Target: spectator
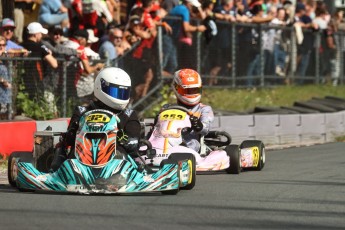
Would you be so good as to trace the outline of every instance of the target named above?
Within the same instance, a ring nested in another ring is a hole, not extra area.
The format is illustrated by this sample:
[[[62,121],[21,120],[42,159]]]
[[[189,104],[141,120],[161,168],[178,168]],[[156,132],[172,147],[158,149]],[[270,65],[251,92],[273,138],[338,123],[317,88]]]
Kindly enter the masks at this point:
[[[167,11],[168,12],[170,12],[175,6],[179,5],[179,0],[164,0],[162,1],[161,2],[161,7]]]
[[[123,38],[123,32],[121,29],[117,28],[113,28],[112,30],[111,28],[108,34],[108,40],[104,41],[101,45],[99,49],[99,54],[102,60],[103,59],[107,59],[107,62],[112,62],[116,58],[124,54],[125,50],[129,49],[130,47],[129,43]]]
[[[41,23],[35,22],[31,22],[27,27],[28,39],[24,41],[23,45],[27,50],[31,51],[31,57],[37,57],[42,59],[40,61],[36,61],[35,65],[32,65],[32,62],[26,62],[25,69],[25,77],[23,78],[26,90],[31,97],[37,96],[43,94],[46,101],[49,106],[51,112],[53,112],[57,117],[57,110],[55,104],[54,90],[56,89],[58,82],[57,75],[55,74],[55,70],[58,66],[58,62],[52,54],[52,51],[50,50],[41,42],[43,34],[47,34],[48,30],[42,27]]]
[[[176,21],[172,24],[170,24],[173,29],[173,39],[178,42],[177,47],[180,52],[178,53],[179,69],[186,68],[196,69],[195,62],[195,52],[192,46],[193,43],[192,38],[192,33],[197,32],[204,32],[207,28],[203,25],[199,25],[195,26],[190,23],[191,14],[194,8],[196,9],[199,14],[200,18],[204,19],[206,14],[202,11],[200,2],[197,0],[183,0],[182,4],[174,7],[169,13],[170,15],[175,16],[182,17],[182,25],[180,22],[176,23]]]
[[[11,89],[12,87],[11,82],[11,78],[8,72],[7,65],[1,61],[0,62],[0,120],[6,120],[10,118],[11,118],[11,112],[10,105],[12,102]],[[0,56],[3,56],[5,52],[6,43],[6,39],[2,36],[0,36]]]
[[[303,33],[303,38],[300,42],[297,47],[297,64],[296,75],[299,77],[298,84],[303,84],[304,82],[310,59],[310,55],[314,47],[314,37],[312,31],[318,28],[317,24],[313,23],[310,16],[313,11],[313,7],[311,4],[307,4],[307,8],[303,3],[297,3],[295,11],[294,24],[295,28],[309,29]]]
[[[329,39],[326,38],[332,37],[333,32],[333,28],[329,30],[329,14],[326,8],[318,4],[318,5],[315,11],[315,16],[317,16],[313,19],[313,23],[317,25],[323,36],[321,36],[320,40],[319,49],[319,53],[321,61],[320,64],[320,72],[321,80],[324,84],[326,81],[326,77],[330,72],[329,52],[333,50],[329,48],[329,43],[328,45]]]
[[[113,21],[117,23],[117,24],[121,24],[120,15],[120,1],[118,0],[108,0],[104,1],[106,2],[108,9],[111,14],[113,18]]]
[[[46,47],[52,51],[54,56],[59,57],[64,57],[77,56],[78,54],[77,50],[65,47],[62,43],[63,43],[63,31],[60,27],[52,26],[48,28],[48,36],[43,38],[42,42]]]
[[[140,41],[144,37],[148,37],[150,36],[147,31],[144,31],[141,24],[140,17],[137,15],[132,15],[129,19],[128,25],[125,31],[124,32],[124,39],[131,45],[133,45]],[[140,37],[140,34],[144,34],[146,35],[141,35]]]
[[[146,95],[154,76],[153,70],[155,66],[155,55],[153,55],[154,48],[154,44],[157,34],[157,26],[150,13],[152,9],[154,2],[153,0],[143,0],[142,3],[143,14],[141,19],[143,28],[148,31],[150,36],[146,38],[143,38],[140,44],[133,53],[133,58],[135,65],[139,67],[136,71],[136,74],[132,74],[135,76],[144,76],[143,78],[137,79],[134,78],[134,82],[138,82],[135,86],[135,90],[136,96],[135,94],[134,100],[138,99]]]
[[[62,29],[66,32],[63,34],[67,35],[67,31],[69,27],[69,23],[68,14],[67,15],[68,9],[62,4],[61,0],[43,0],[39,11],[39,15],[38,20],[42,25],[49,26],[61,25]]]
[[[325,45],[323,51],[323,56],[322,60],[324,60],[320,63],[324,64],[323,74],[325,75],[325,82],[328,82],[327,83],[331,81],[333,86],[337,86],[340,75],[339,66],[339,52],[337,52],[337,46],[338,48],[340,43],[339,39],[339,35],[337,35],[338,29],[336,22],[336,21],[333,16],[333,18],[329,23],[328,27],[325,31],[324,35],[326,42],[325,40]]]
[[[210,65],[210,78],[208,84],[211,86],[218,83],[217,75],[221,72],[228,73],[232,65],[231,62],[231,29],[228,24],[222,23],[217,24],[218,32],[215,38],[211,41],[209,49],[209,54],[206,62]],[[221,6],[216,9],[214,9],[215,15],[218,19],[227,21],[232,22],[236,21],[236,16],[233,10],[234,4],[234,0],[221,0]]]
[[[279,76],[284,77],[286,74],[286,70],[285,66],[286,64],[287,42],[285,36],[284,30],[282,29],[276,29],[274,32],[274,48],[273,52],[274,58],[274,66],[275,74]],[[286,10],[283,8],[279,8],[277,11],[277,16],[276,18],[272,20],[271,25],[278,26],[276,27],[281,27],[286,25]]]
[[[276,29],[274,28],[269,28],[265,29],[265,28],[261,31],[262,39],[262,46],[264,54],[264,74],[270,76],[274,75],[275,70],[274,69],[274,53],[273,55],[275,41]],[[273,20],[267,25],[274,26],[278,26],[274,24],[274,20],[277,16],[277,9],[275,6],[271,6],[268,10],[267,8],[267,14],[271,16],[272,16]],[[285,75],[281,70],[281,75],[278,75],[284,77]],[[276,80],[275,78],[274,81]]]
[[[79,89],[83,88],[83,92],[88,92],[92,91],[92,85],[88,84],[90,81],[85,82],[82,78],[87,77],[91,74],[96,73],[104,67],[104,63],[97,63],[93,65],[90,64],[85,48],[87,46],[87,42],[89,38],[89,34],[88,34],[87,30],[77,30],[71,38],[65,43],[65,46],[74,49],[78,50],[79,54],[80,61],[77,66],[77,71],[75,74],[74,80],[75,92],[71,95],[76,96],[80,99],[80,103],[85,103],[85,97],[91,95],[83,95],[78,93],[77,84]],[[82,84],[85,83],[87,84]]]
[[[98,36],[101,31],[99,30],[103,30],[106,24],[103,20],[103,16],[108,24],[113,21],[112,15],[109,11],[106,4],[105,4],[100,0],[75,0],[70,4],[69,11],[69,15],[71,31],[71,35],[75,31],[79,29],[93,29],[96,36]]]
[[[19,45],[13,41],[12,41],[14,33],[14,29],[16,28],[15,24],[13,20],[8,18],[4,18],[1,23],[1,29],[0,27],[1,34],[6,40],[6,52],[11,55],[19,55],[23,54],[27,55],[27,50],[23,48],[25,47]]]
[[[88,56],[89,60],[98,60],[100,59],[100,55],[92,49],[92,45],[97,43],[99,40],[99,38],[95,36],[94,31],[91,29],[87,29],[88,37],[87,43],[85,47],[86,55]]]
[[[96,71],[89,74],[85,73],[78,81],[76,85],[76,90],[79,101],[83,106],[85,106],[89,105],[90,101],[92,101],[94,96],[93,93],[94,83],[96,75]],[[87,43],[85,46],[85,53],[88,58],[90,66],[95,66],[97,62],[101,63],[100,60],[100,55],[91,49],[91,45],[95,43],[99,40],[94,34],[93,30],[91,29],[87,30],[88,34],[88,38]]]
[[[18,43],[22,43],[23,41],[23,30],[25,25],[25,21],[24,10],[26,10],[30,4],[31,4],[38,1],[36,0],[14,0],[14,15],[15,27],[14,34],[16,38]]]
[[[249,54],[248,56],[251,57],[247,70],[247,86],[252,87],[253,85],[253,76],[255,75],[259,75],[260,71],[260,57],[261,59],[260,52],[261,48],[259,39],[260,39],[259,33],[256,27],[250,30],[250,31],[247,35],[247,39],[249,39],[249,47],[248,45],[244,46],[249,48],[245,49],[250,49]],[[249,22],[260,24],[258,23],[266,23],[270,22],[273,18],[272,15],[270,15],[264,16],[264,11],[262,7],[262,3],[259,1],[255,1],[251,3],[250,7],[250,11],[246,12],[249,18]]]

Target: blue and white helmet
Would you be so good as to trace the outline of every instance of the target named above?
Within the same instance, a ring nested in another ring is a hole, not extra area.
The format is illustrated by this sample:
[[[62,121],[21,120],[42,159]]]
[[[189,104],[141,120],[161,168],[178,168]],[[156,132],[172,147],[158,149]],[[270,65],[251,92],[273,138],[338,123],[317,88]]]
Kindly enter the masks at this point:
[[[94,88],[94,96],[99,100],[109,107],[117,110],[121,110],[125,109],[129,102],[131,85],[131,80],[128,74],[123,70],[119,68],[113,67],[107,67],[99,72],[96,78]]]

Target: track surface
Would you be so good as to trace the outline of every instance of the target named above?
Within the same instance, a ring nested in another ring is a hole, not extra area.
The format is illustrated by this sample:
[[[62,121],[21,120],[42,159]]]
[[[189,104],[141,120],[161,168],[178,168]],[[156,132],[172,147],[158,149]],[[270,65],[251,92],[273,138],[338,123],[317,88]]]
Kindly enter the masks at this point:
[[[89,196],[62,194],[30,193],[21,193],[5,184],[0,184],[0,215],[1,229],[134,229],[304,229],[345,229],[345,143],[333,143],[308,147],[271,151],[266,152],[266,165],[262,172],[249,171],[236,175],[219,174],[215,175],[198,175],[196,187],[190,191],[182,191],[175,196],[167,196],[152,194],[148,195],[124,196]]]

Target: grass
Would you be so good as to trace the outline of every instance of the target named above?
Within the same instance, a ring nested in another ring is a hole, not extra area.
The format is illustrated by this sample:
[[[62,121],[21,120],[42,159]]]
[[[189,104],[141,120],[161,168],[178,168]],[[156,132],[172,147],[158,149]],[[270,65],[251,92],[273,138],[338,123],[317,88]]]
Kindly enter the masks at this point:
[[[207,88],[203,89],[202,103],[211,105],[214,110],[222,110],[236,112],[246,112],[258,106],[267,106],[271,107],[288,106],[292,106],[295,101],[303,101],[308,100],[314,97],[336,96],[337,97],[345,98],[345,86],[339,86],[335,87],[330,85],[308,85],[306,86],[281,86],[273,88],[257,89],[213,89]],[[144,118],[154,117],[160,109],[161,105],[168,103],[172,104],[176,103],[176,98],[173,94],[169,87],[165,87],[160,93],[163,95],[164,101],[157,105],[150,110],[145,112]]]
[[[239,112],[245,112],[257,106],[291,106],[296,101],[303,101],[311,99],[313,97],[335,96],[345,98],[345,86],[339,86],[335,87],[326,85],[315,86],[314,84],[309,86],[283,86],[270,89],[242,89],[238,90],[226,89],[205,89],[202,100],[203,103],[211,105],[214,109],[221,110],[225,110]]]

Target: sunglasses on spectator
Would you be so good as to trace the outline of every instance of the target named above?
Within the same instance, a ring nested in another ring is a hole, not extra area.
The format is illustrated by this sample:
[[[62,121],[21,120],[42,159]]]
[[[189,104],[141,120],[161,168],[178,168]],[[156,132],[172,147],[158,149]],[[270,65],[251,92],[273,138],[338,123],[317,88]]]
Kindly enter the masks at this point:
[[[114,36],[114,39],[122,39],[124,37],[120,36]]]
[[[9,31],[13,32],[14,30],[14,28],[11,28],[7,27],[6,29],[6,27],[2,29],[5,31]]]
[[[0,44],[0,47],[6,47],[6,44]]]

